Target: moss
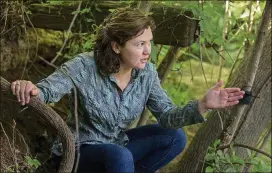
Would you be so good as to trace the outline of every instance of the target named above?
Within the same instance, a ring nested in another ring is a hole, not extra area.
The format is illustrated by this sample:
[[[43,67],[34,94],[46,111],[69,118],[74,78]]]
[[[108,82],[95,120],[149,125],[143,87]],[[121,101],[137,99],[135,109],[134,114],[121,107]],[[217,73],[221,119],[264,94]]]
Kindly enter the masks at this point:
[[[29,28],[27,34],[28,32],[27,36],[28,36],[30,40],[35,41],[37,40],[37,36],[38,36],[38,43],[44,45],[59,47],[61,47],[63,43],[63,32],[60,31],[48,30],[43,29],[35,28],[35,30],[31,28]],[[37,32],[37,34],[35,33]],[[36,32],[35,31],[36,29]]]

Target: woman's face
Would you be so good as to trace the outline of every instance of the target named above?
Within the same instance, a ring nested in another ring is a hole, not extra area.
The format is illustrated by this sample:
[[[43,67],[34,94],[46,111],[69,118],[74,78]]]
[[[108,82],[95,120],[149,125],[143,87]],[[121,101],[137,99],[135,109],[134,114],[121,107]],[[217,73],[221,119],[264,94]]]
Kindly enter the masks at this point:
[[[119,49],[122,61],[121,64],[122,67],[128,69],[136,68],[137,69],[143,69],[148,61],[150,53],[151,53],[151,44],[153,37],[152,32],[150,27],[147,28],[149,29],[145,29],[143,33],[141,35],[137,36],[132,39],[127,41],[124,46],[120,46]]]

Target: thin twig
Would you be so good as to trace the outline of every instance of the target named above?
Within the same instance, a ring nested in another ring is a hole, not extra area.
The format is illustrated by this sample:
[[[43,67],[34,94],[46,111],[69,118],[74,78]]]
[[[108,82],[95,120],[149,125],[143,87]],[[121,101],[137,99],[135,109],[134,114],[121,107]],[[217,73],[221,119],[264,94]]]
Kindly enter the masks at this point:
[[[78,99],[77,94],[76,85],[73,80],[71,76],[64,71],[62,71],[64,74],[65,75],[69,78],[70,78],[71,81],[73,86],[74,96],[74,111],[75,121],[76,135],[75,140],[76,148],[77,158],[76,156],[76,161],[75,163],[73,172],[76,173],[77,171],[80,158],[80,149],[79,138],[79,134],[78,117]]]
[[[6,13],[5,16],[5,21],[3,29],[0,34],[4,33],[7,21],[8,14],[9,6],[8,6],[4,13]],[[3,15],[3,17],[4,17],[4,16]]]
[[[213,45],[211,46],[221,58],[225,60],[225,58],[221,55],[219,51],[215,49]],[[207,40],[206,39],[206,41],[207,41]]]
[[[38,55],[39,60],[40,59],[48,65],[54,68],[55,69],[59,68],[55,65],[51,63],[42,57]]]
[[[219,111],[217,110],[216,109],[217,113],[217,114],[220,120],[221,130],[224,130],[222,117],[221,116]]]
[[[199,49],[200,59],[201,67],[205,81],[207,88],[209,88],[208,82],[206,77],[203,65],[203,59],[202,52],[202,48],[200,38],[199,40]]]
[[[80,157],[80,151],[79,136],[78,118],[78,114],[77,110],[78,108],[77,95],[77,91],[75,85],[73,86],[74,94],[74,111],[75,117],[76,133],[76,143],[77,141],[76,145],[77,143],[76,150],[77,156],[76,160],[75,165],[74,173],[78,172],[77,171]]]
[[[15,154],[15,150],[13,150],[10,142],[8,136],[5,131],[2,125],[2,122],[0,122],[0,125],[3,131],[3,132],[7,139],[11,152],[13,155],[12,156],[14,157],[12,157],[14,161],[15,167],[15,169],[17,169],[16,165],[17,165]],[[15,172],[17,172],[16,170]]]
[[[24,9],[23,13],[25,13],[28,20],[30,24],[36,35],[36,48],[34,60],[28,69],[29,70],[34,64],[38,55],[38,49],[39,43],[38,34],[35,28],[28,15],[26,11]]]
[[[23,142],[25,146],[27,155],[31,155],[30,150],[29,152],[29,148],[23,136],[20,132],[20,131],[16,129],[16,131],[19,137],[21,137],[21,139]]]
[[[191,81],[195,80],[193,79],[194,75],[193,76],[192,66],[191,59],[189,59],[190,70],[191,76]]]
[[[204,47],[204,51],[206,55],[206,56],[212,65],[211,70],[210,84],[211,85],[213,78],[214,64],[214,62],[210,57],[207,51],[207,47],[206,49],[205,45],[202,45],[203,49]]]
[[[61,48],[57,53],[56,55],[51,62],[53,65],[54,63],[60,55],[62,52],[64,48],[65,47],[69,37],[69,36],[70,35],[66,36],[63,44]],[[68,34],[70,33],[76,19],[78,15],[78,12],[76,12],[71,22],[67,32]],[[80,11],[81,6],[82,2],[83,1],[80,1],[78,6],[77,11]]]
[[[21,77],[22,80],[26,69],[27,62],[29,58],[29,47],[27,50],[27,56],[26,54],[27,59],[25,61],[24,67]],[[26,25],[26,22],[24,18],[24,16],[22,13],[22,19],[23,21],[25,34],[27,35]],[[30,44],[29,40],[29,37],[27,36],[27,38],[28,48]],[[24,12],[24,6],[22,3],[21,8],[22,12]]]
[[[271,160],[272,158],[272,156],[269,154],[263,151],[250,146],[244,144],[240,144],[236,143],[237,144],[233,144],[233,147],[240,147],[249,149],[255,151],[264,155],[270,158]],[[229,145],[224,145],[217,148],[217,150],[222,150],[228,148],[230,148],[231,144],[227,144]]]

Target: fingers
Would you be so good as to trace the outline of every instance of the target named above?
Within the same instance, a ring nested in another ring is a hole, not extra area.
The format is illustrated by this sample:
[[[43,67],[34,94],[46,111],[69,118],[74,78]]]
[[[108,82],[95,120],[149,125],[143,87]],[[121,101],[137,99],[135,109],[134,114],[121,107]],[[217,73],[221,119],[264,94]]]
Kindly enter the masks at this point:
[[[12,82],[11,86],[11,90],[14,96],[16,94],[15,90],[16,92],[15,86],[16,88],[16,82],[18,81],[13,81],[15,82]]]
[[[35,96],[39,94],[39,91],[37,87],[35,86],[31,91],[31,95]]]
[[[242,99],[244,97],[241,95],[237,96],[230,97],[229,96],[228,101],[230,101],[230,102]]]
[[[229,93],[238,92],[242,89],[239,88],[223,88]]]
[[[20,94],[19,92],[20,97],[20,101],[23,106],[25,103],[25,92],[26,82],[20,82]]]
[[[15,88],[15,94],[17,98],[18,102],[21,102],[20,95],[20,81],[16,81]]]
[[[16,95],[18,102],[22,103],[20,104],[23,105],[28,104],[30,100],[30,94],[33,95],[38,95],[38,90],[36,86],[30,81],[21,80],[17,80],[17,81],[12,82],[11,87],[12,92],[15,96]]]
[[[236,92],[230,93],[229,92],[228,97],[238,96],[242,96],[246,93],[243,91],[238,91],[240,92]]]
[[[226,107],[234,106],[235,105],[239,103],[239,101],[237,100],[235,101],[233,101],[227,102]]]
[[[215,86],[214,88],[219,89],[223,86],[223,80],[219,80],[219,81]]]
[[[31,82],[27,82],[26,87],[25,85],[24,95],[25,99],[25,103],[28,104],[30,100],[30,92],[31,92],[33,88],[33,84]]]

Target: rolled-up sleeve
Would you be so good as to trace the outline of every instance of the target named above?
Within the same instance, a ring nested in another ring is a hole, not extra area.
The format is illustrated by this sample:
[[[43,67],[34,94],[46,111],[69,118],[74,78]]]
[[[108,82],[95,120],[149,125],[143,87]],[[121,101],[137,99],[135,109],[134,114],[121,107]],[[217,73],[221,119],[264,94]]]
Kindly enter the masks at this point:
[[[204,122],[205,120],[198,110],[198,103],[195,99],[195,101],[191,101],[186,105],[183,107],[178,107],[173,104],[167,95],[165,91],[161,86],[158,76],[157,72],[155,71],[154,77],[150,93],[148,98],[147,105],[148,108],[156,118],[161,125],[168,128],[176,128],[174,129],[180,128],[184,126]]]
[[[39,90],[39,98],[46,103],[50,103],[57,102],[66,94],[71,93],[71,92],[73,85],[72,78],[76,78],[74,77],[79,73],[80,67],[78,67],[79,62],[81,57],[77,57],[71,60],[70,60],[65,63],[53,73],[46,78],[39,81],[36,85]]]

